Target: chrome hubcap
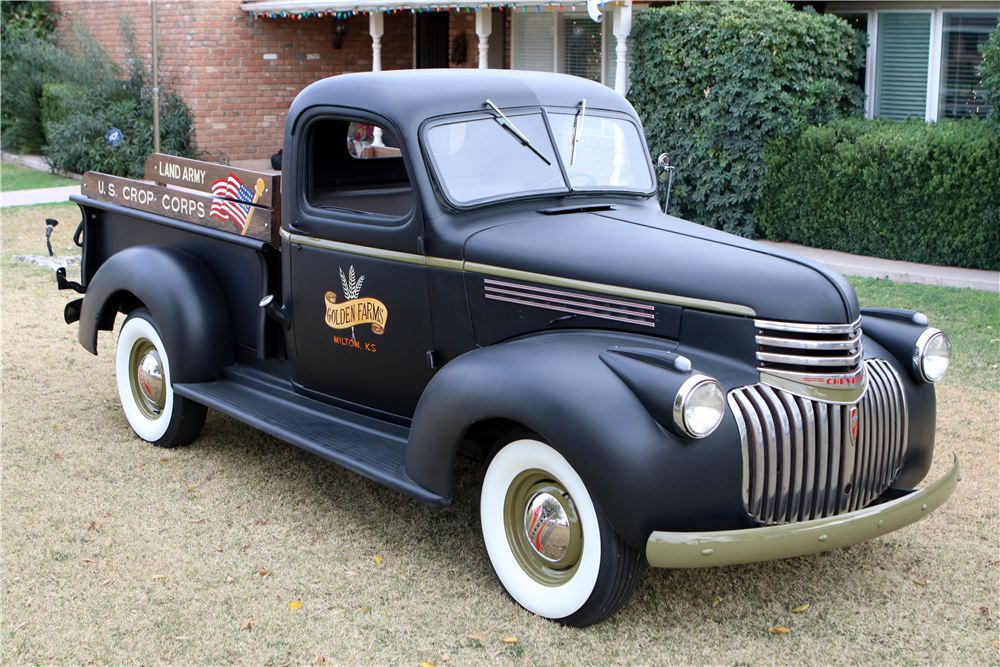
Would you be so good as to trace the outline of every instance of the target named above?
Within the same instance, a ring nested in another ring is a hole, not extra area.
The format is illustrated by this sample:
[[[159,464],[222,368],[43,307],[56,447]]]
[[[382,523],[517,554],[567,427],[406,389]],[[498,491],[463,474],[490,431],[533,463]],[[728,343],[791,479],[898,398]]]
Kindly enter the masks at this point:
[[[569,551],[571,539],[570,521],[562,504],[551,493],[539,492],[532,497],[527,506],[524,517],[524,529],[528,544],[542,558],[552,563],[556,563],[563,559]]]
[[[164,381],[158,354],[154,349],[144,355],[139,362],[137,369],[137,384],[142,397],[154,412],[159,412],[159,407],[164,388]]]

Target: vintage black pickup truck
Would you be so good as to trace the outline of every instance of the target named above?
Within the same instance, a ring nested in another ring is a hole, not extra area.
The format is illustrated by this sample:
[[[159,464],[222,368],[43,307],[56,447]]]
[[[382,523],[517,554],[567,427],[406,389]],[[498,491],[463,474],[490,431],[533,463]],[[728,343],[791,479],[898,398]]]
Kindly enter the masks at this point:
[[[193,442],[210,407],[438,509],[451,503],[453,465],[459,453],[482,461],[481,522],[486,551],[504,588],[524,609],[568,625],[583,626],[604,620],[629,600],[647,563],[656,567],[706,567],[810,554],[857,543],[913,523],[943,503],[958,483],[958,461],[942,478],[914,492],[931,465],[936,420],[934,384],[947,370],[951,343],[919,313],[895,309],[861,309],[849,282],[821,264],[663,214],[657,199],[657,177],[635,109],[608,88],[574,77],[540,73],[426,70],[338,76],[302,90],[288,112],[282,178],[154,154],[147,165],[148,183],[89,173],[82,184],[82,283],[59,282],[86,294],[65,308],[85,350],[97,354],[98,330],[111,330],[122,312],[115,371],[124,412],[138,437],[164,448]]]

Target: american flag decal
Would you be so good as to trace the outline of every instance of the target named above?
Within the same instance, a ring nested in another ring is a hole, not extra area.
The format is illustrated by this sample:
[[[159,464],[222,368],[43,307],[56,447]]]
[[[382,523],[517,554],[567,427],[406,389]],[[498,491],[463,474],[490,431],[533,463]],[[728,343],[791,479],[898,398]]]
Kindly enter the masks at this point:
[[[227,199],[214,199],[209,216],[232,221],[240,227],[241,233],[245,234],[249,221],[252,216],[252,206],[263,191],[263,180],[258,178],[257,193],[252,192],[234,175],[230,174],[227,179],[220,179],[211,184],[212,194],[216,197],[223,197]]]

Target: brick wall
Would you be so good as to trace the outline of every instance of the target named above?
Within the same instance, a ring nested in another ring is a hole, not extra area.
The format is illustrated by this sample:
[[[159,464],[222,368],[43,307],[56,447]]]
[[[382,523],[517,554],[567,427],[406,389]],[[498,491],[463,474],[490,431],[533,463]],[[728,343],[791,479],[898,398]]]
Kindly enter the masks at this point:
[[[281,146],[287,108],[298,92],[312,82],[335,74],[371,70],[372,56],[368,16],[351,17],[340,50],[332,47],[334,18],[284,19],[255,19],[239,9],[239,0],[164,2],[157,3],[157,28],[161,59],[161,80],[190,105],[194,116],[193,140],[197,148],[215,153],[224,152],[232,160],[268,157]],[[59,32],[66,39],[73,23],[84,27],[120,63],[124,58],[124,46],[118,33],[120,12],[130,15],[141,50],[150,58],[150,3],[141,0],[56,2],[63,15]],[[382,69],[412,68],[413,17],[408,11],[386,15],[382,43]]]
[[[287,108],[299,91],[314,81],[337,74],[372,70],[372,52],[368,16],[360,15],[347,19],[347,32],[339,49],[332,48],[335,18],[281,19],[255,19],[239,8],[239,0],[193,1],[172,2],[160,0],[157,5],[157,27],[161,66],[161,87],[169,87],[190,106],[194,117],[193,143],[214,156],[224,152],[230,160],[267,158],[281,147]],[[147,61],[151,60],[150,7],[148,0],[63,1],[54,3],[63,14],[58,28],[64,42],[69,43],[72,26],[83,27],[120,63],[124,61],[124,45],[119,34],[119,17],[123,12],[131,18],[139,46]],[[382,42],[382,69],[387,70],[413,68],[414,17],[408,10],[386,14]],[[455,36],[464,32],[468,44],[466,62],[452,67],[478,67],[478,38],[475,32],[475,12],[452,11],[449,18],[449,51]],[[510,61],[510,11],[506,12],[506,67]]]

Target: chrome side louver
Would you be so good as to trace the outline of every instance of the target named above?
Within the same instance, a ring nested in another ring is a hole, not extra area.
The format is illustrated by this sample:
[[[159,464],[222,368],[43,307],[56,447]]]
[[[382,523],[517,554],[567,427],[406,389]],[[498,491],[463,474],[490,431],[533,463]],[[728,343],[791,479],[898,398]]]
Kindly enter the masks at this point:
[[[483,281],[485,285],[485,295],[488,299],[536,307],[554,311],[588,316],[603,319],[651,327],[655,327],[655,310],[654,306],[569,292],[547,288],[519,284],[487,278]]]
[[[811,400],[762,384],[738,388],[729,393],[728,402],[735,416],[742,439],[744,470],[744,500],[748,513],[763,525],[774,525],[822,518],[864,508],[884,492],[896,478],[902,464],[907,440],[907,408],[901,382],[891,365],[883,360],[870,360],[865,363],[869,380],[864,394],[855,405],[845,405]]]

